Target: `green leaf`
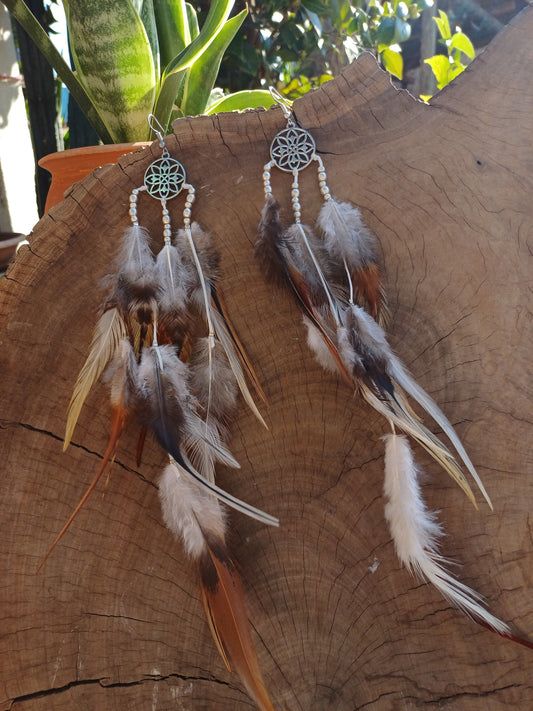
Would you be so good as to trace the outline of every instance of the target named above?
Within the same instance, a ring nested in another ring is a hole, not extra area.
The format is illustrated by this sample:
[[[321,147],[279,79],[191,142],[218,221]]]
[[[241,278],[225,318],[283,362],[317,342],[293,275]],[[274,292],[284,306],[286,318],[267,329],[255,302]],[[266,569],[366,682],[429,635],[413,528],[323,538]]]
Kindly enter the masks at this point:
[[[380,23],[375,36],[375,40],[377,44],[387,47],[394,42],[394,39],[396,24],[394,17],[384,17]]]
[[[396,5],[395,12],[396,17],[402,20],[407,20],[409,16],[409,9],[406,3],[401,1]]]
[[[438,89],[441,89],[449,83],[449,79],[450,63],[448,57],[441,55],[436,55],[423,61],[428,64],[432,69],[437,81],[437,85]]]
[[[458,49],[463,52],[466,56],[472,60],[475,58],[475,50],[473,45],[471,41],[467,35],[461,32],[456,32],[452,37],[449,47],[451,48]]]
[[[392,44],[400,43],[405,41],[410,38],[411,32],[411,27],[410,23],[403,20],[399,18],[395,18],[395,25],[394,38]]]
[[[138,13],[143,24],[151,47],[155,74],[157,78],[160,74],[160,52],[158,36],[154,11],[154,0],[132,0],[132,4]]]
[[[449,83],[465,70],[466,66],[460,65],[454,64],[456,65],[450,65],[450,68],[448,74],[448,82],[446,83]]]
[[[156,92],[157,80],[150,44],[142,22],[130,0],[90,0],[69,0],[66,11],[72,53],[79,78],[108,128],[114,143],[147,139],[149,134],[147,115],[152,111]]]
[[[403,76],[403,58],[400,52],[387,48],[381,52],[381,58],[384,68],[394,76],[401,80]]]
[[[168,64],[162,75],[160,91],[155,106],[154,113],[161,124],[166,128],[177,96],[180,83],[184,81],[185,71],[195,63],[207,49],[222,29],[233,7],[234,0],[212,0],[209,12],[200,32],[196,38]]]
[[[187,8],[184,0],[156,0],[154,7],[155,20],[158,33],[161,62],[162,68],[165,68],[174,58],[179,53],[192,41],[189,24]]]
[[[241,91],[225,96],[209,107],[206,113],[209,115],[216,113],[232,111],[239,111],[249,109],[253,109],[261,107],[268,108],[275,102],[269,91],[263,90],[251,90],[249,91]]]
[[[72,71],[53,44],[43,28],[22,0],[2,0],[3,3],[27,33],[46,59],[57,73],[62,82],[66,85],[72,95],[98,135],[104,143],[112,143],[113,140],[105,124],[84,87]]]
[[[199,27],[198,20],[196,12],[194,8],[190,3],[186,3],[186,8],[189,25],[189,28],[191,41],[197,38],[199,34]]]
[[[205,112],[208,104],[209,97],[214,86],[219,72],[220,64],[228,46],[241,26],[247,14],[245,9],[237,15],[227,21],[211,43],[204,52],[188,70],[184,83],[184,89],[180,108],[185,115],[197,115]]]
[[[451,39],[451,32],[449,23],[448,18],[445,12],[439,9],[439,18],[435,17],[433,18],[437,25],[440,34],[443,40],[447,41]]]
[[[311,12],[312,12],[319,16],[323,16],[325,9],[324,3],[319,0],[302,0],[302,6]]]

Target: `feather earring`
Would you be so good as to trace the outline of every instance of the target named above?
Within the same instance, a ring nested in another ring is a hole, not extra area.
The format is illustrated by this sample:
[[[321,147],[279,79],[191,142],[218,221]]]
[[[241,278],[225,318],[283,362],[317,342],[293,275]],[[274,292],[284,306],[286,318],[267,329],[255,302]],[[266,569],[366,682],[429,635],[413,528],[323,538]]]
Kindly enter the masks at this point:
[[[94,333],[89,355],[78,377],[68,410],[65,440],[65,449],[71,440],[85,399],[102,374],[108,380],[111,392],[112,425],[109,442],[93,481],[48,551],[44,563],[114,459],[120,438],[129,420],[136,418],[142,428],[138,460],[145,432],[151,432],[170,460],[161,477],[160,494],[164,521],[197,564],[209,626],[226,666],[235,668],[247,690],[262,711],[274,711],[259,669],[248,620],[242,584],[226,543],[228,522],[222,503],[267,525],[278,526],[278,520],[218,487],[214,480],[216,463],[235,468],[240,466],[227,447],[227,423],[240,394],[260,422],[266,426],[247,385],[248,378],[261,398],[265,397],[229,317],[218,285],[219,257],[208,234],[190,219],[196,191],[186,180],[185,167],[168,153],[159,123],[150,115],[149,126],[158,137],[162,155],[147,167],[143,185],[133,190],[129,200],[130,227],[124,233],[110,295],[105,302]],[[149,232],[139,224],[138,205],[144,192],[161,202],[164,245],[154,257]],[[167,203],[186,190],[182,227],[172,241],[171,219]]]
[[[484,609],[479,595],[456,580],[441,566],[442,560],[435,550],[440,528],[423,505],[418,486],[418,472],[406,437],[395,434],[397,428],[420,444],[458,484],[477,508],[474,495],[460,463],[466,468],[491,508],[490,499],[470,459],[448,419],[432,399],[417,383],[390,348],[384,329],[387,313],[377,241],[363,221],[360,211],[349,203],[337,201],[330,193],[325,168],[310,133],[298,125],[287,101],[272,88],[273,97],[282,109],[288,125],[272,139],[269,160],[263,170],[265,201],[258,229],[256,255],[267,278],[290,288],[301,308],[308,335],[308,345],[323,368],[340,374],[390,424],[392,432],[386,439],[385,492],[389,500],[386,513],[399,557],[406,566],[435,585],[443,595],[477,622],[504,636],[527,645],[531,644],[511,634],[507,626]],[[323,199],[316,223],[318,234],[302,222],[299,173],[312,163],[317,165],[319,186]],[[279,204],[274,198],[271,182],[271,170],[275,167],[292,175],[291,195],[293,222],[288,228],[281,221]],[[421,422],[411,409],[407,396],[413,400],[440,426],[455,450],[455,454]]]

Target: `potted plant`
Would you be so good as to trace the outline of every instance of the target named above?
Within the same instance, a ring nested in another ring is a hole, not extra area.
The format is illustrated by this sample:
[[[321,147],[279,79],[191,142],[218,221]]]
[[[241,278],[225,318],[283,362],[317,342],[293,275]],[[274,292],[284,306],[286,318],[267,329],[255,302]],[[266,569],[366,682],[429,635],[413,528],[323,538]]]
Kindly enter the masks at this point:
[[[150,140],[150,133],[147,118],[151,112],[166,130],[173,119],[182,116],[270,106],[273,101],[268,91],[260,90],[239,92],[214,99],[214,87],[224,53],[239,29],[246,15],[246,9],[230,18],[235,0],[213,0],[203,25],[199,27],[196,11],[183,0],[62,0],[66,15],[69,43],[75,67],[72,71],[23,0],[1,0],[33,40],[71,93],[104,144],[119,144],[106,162],[114,162],[119,155],[135,148],[122,145]],[[98,158],[85,172],[102,163]]]

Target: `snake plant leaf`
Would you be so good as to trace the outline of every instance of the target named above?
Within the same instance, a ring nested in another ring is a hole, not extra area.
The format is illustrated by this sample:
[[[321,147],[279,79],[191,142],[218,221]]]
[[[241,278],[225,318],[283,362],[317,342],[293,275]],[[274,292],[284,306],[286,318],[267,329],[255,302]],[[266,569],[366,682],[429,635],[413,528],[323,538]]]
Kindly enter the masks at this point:
[[[96,132],[105,143],[112,143],[113,141],[105,125],[93,104],[85,89],[53,44],[45,31],[23,0],[2,0],[2,2],[29,36],[55,71],[61,80],[65,84]]]
[[[184,81],[185,73],[201,56],[207,49],[224,26],[234,5],[234,0],[212,0],[209,12],[203,25],[197,37],[169,63],[163,72],[160,91],[156,103],[154,114],[163,126],[167,126],[177,96],[180,89],[180,84]]]
[[[154,0],[132,0],[132,4],[138,13],[143,24],[151,47],[155,73],[157,78],[160,74],[160,51],[158,31],[155,14]],[[159,1],[155,0],[156,4]]]
[[[262,107],[266,109],[273,105],[275,101],[269,91],[263,90],[244,90],[224,96],[217,101],[210,105],[208,109],[205,113],[209,115],[222,112],[236,111],[240,111],[248,109],[254,109]]]
[[[184,82],[184,88],[180,108],[184,115],[194,116],[205,112],[211,93],[216,81],[222,59],[227,48],[240,28],[247,14],[245,9],[236,16],[226,21],[221,29],[211,43],[202,54],[187,71]]]
[[[187,3],[183,0],[157,0],[154,7],[155,18],[159,40],[161,67],[166,67],[176,55],[189,45],[192,40]]]
[[[114,143],[144,140],[148,138],[149,132],[147,117],[153,108],[158,83],[148,36],[139,15],[130,0],[90,0],[70,0],[64,3],[70,35],[70,45],[79,78],[107,127]]]

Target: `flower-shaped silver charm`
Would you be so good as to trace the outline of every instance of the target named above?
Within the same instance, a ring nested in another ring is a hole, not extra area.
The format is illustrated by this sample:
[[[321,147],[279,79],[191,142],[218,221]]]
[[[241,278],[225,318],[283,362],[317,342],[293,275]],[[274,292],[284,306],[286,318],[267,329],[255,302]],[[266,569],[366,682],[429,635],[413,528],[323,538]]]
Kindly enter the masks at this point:
[[[185,182],[186,175],[182,164],[169,156],[165,156],[152,162],[148,167],[145,173],[144,180],[144,184],[147,191],[153,198],[169,200],[179,194]]]
[[[271,157],[276,166],[280,169],[286,172],[300,171],[310,163],[315,152],[315,141],[308,131],[295,126],[290,126],[277,134],[272,142],[270,150]]]

